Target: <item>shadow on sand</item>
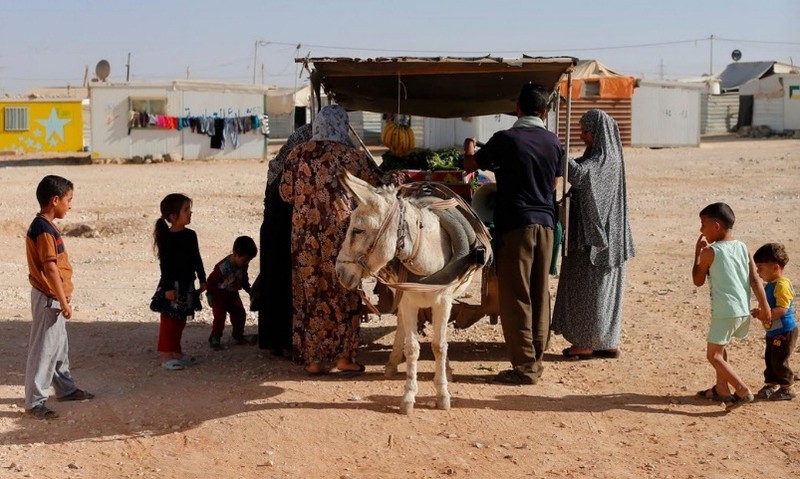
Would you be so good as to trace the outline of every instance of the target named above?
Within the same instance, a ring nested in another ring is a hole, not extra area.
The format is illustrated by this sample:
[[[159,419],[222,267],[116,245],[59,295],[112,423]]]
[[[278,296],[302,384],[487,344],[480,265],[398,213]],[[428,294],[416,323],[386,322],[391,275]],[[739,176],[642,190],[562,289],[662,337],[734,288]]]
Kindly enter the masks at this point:
[[[382,365],[387,361],[391,347],[373,341],[388,334],[391,328],[365,327],[365,344],[358,358],[369,367],[368,374],[347,381],[369,382],[390,380],[398,383],[398,395],[370,395],[356,401],[309,402],[297,399],[298,381],[340,381],[334,374],[309,379],[301,367],[253,346],[230,346],[220,353],[209,350],[206,345],[209,325],[189,323],[184,333],[185,352],[199,356],[200,365],[175,372],[162,370],[154,350],[158,327],[156,321],[139,323],[71,321],[68,325],[71,368],[78,384],[96,394],[94,401],[60,403],[51,398],[47,404],[61,415],[56,421],[35,421],[22,413],[26,350],[30,323],[20,320],[0,320],[0,332],[5,341],[0,353],[0,385],[6,393],[0,395],[0,416],[13,420],[14,429],[0,434],[1,444],[56,443],[101,438],[158,436],[192,429],[206,421],[251,414],[260,421],[270,418],[258,412],[287,409],[355,409],[386,413],[397,411],[401,383],[406,379],[402,372],[390,379],[384,378]],[[554,411],[599,412],[617,409],[640,412],[694,416],[713,416],[725,413],[691,413],[670,408],[673,398],[632,394],[569,396],[557,398],[524,394],[528,389],[519,389],[520,394],[500,395],[490,399],[453,398],[453,408],[543,412]],[[455,374],[454,382],[466,384],[485,383],[497,372],[481,364],[505,361],[505,345],[501,343],[450,342],[450,359],[454,362],[472,362],[475,374]],[[429,342],[423,341],[420,359],[433,361]],[[62,421],[72,424],[87,423],[85,428],[60,428],[55,425]],[[418,396],[419,408],[430,407],[433,397]],[[421,372],[418,376],[419,383],[432,381],[433,373]],[[203,397],[203,407],[192,407],[192,398]],[[153,414],[171,409],[175,414]],[[295,396],[285,396],[291,390]]]

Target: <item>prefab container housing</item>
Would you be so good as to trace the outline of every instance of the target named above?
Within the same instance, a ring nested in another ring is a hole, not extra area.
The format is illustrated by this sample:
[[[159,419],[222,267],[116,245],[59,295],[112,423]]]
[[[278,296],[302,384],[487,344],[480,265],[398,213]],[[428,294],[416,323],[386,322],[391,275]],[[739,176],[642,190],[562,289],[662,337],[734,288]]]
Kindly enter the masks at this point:
[[[150,115],[162,115],[167,117],[217,119],[260,117],[266,112],[267,86],[194,81],[143,84],[133,83],[92,85],[90,89],[91,122],[92,138],[91,142],[92,156],[102,158],[130,158],[135,156],[160,155],[168,154],[190,160],[222,158],[231,159],[265,158],[268,140],[260,128],[237,134],[238,146],[227,135],[223,149],[212,147],[211,136],[186,126],[180,129],[169,127],[131,125],[131,117],[143,110]]]
[[[800,130],[800,74],[775,74],[770,76],[749,81],[739,87],[739,95],[753,95],[753,113],[752,126],[767,126],[776,131],[791,130]]]
[[[706,86],[674,82],[660,82],[640,80],[633,96],[631,106],[631,146],[642,147],[663,147],[698,146],[700,142],[701,95],[707,90]]]
[[[83,116],[82,103],[80,98],[57,99],[2,98],[0,102],[0,150],[13,151],[23,153],[56,152],[77,152],[83,149]]]
[[[622,144],[626,146],[631,145],[631,105],[636,81],[634,77],[620,74],[613,71],[597,60],[581,60],[572,74],[571,94],[572,102],[570,121],[570,146],[582,145],[580,138],[580,119],[590,109],[602,109],[616,121],[619,127]],[[561,141],[566,144],[566,104],[562,104],[559,109],[558,130]],[[560,83],[560,91],[562,98],[567,98],[567,82],[564,78]]]

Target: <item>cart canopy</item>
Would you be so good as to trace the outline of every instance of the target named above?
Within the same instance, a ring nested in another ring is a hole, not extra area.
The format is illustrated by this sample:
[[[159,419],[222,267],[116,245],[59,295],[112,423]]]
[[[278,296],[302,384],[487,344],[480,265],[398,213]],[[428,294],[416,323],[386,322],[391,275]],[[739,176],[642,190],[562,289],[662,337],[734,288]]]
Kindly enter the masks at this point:
[[[400,57],[365,59],[324,57],[316,58],[297,58],[295,62],[302,63],[311,73],[311,82],[318,99],[321,88],[333,101],[347,109],[383,113],[397,113],[438,118],[454,118],[506,113],[515,115],[515,106],[521,85],[530,82],[539,84],[550,90],[555,90],[563,76],[572,71],[579,59],[571,57],[524,57],[519,59],[490,57],[470,58],[444,57]]]

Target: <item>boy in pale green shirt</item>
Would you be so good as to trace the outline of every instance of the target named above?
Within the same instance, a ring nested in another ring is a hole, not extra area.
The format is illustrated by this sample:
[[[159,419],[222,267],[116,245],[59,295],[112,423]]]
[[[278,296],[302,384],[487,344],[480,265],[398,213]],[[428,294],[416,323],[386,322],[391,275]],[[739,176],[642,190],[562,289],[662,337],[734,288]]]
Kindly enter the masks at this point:
[[[700,236],[697,241],[692,275],[695,286],[703,286],[708,276],[711,293],[712,320],[707,338],[707,359],[716,372],[716,383],[710,388],[697,393],[698,397],[725,402],[727,412],[755,399],[753,394],[727,361],[726,346],[732,337],[743,338],[748,334],[750,314],[750,288],[755,293],[759,306],[758,318],[764,321],[770,316],[770,309],[763,286],[757,275],[755,264],[743,242],[733,239],[732,228],[736,218],[732,210],[726,203],[714,203],[704,208],[699,214],[701,221]],[[734,389],[732,395],[728,385]]]

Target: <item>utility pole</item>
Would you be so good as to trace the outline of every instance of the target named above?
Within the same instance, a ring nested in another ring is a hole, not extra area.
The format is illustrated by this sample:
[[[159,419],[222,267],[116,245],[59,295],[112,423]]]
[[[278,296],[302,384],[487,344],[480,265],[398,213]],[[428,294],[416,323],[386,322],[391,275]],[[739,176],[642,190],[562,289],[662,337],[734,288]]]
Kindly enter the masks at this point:
[[[127,54],[126,73],[126,81],[127,83],[130,79],[130,72],[131,60],[130,62],[131,57],[131,53],[130,52]]]
[[[709,39],[710,41],[710,48],[709,69],[709,75],[713,77],[713,44],[714,36],[715,35],[711,34]]]
[[[253,84],[257,83],[256,82],[257,59],[257,51],[259,46],[266,46],[270,43],[262,40],[256,40],[254,44],[254,48],[253,71]]]
[[[664,64],[663,57],[660,61],[659,68],[659,78],[662,82],[664,79]]]
[[[190,77],[190,66],[187,66],[186,71],[186,79],[188,80]]]

